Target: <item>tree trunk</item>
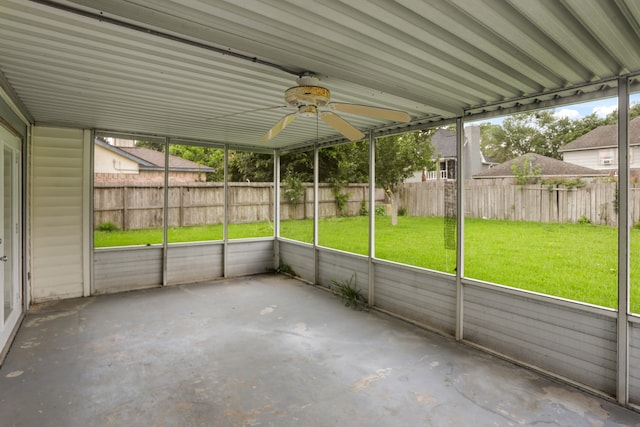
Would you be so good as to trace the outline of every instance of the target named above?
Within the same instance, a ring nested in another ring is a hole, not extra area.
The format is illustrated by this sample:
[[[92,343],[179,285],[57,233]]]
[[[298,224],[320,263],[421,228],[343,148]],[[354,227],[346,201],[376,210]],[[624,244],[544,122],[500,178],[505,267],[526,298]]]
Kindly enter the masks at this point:
[[[393,226],[397,225],[398,221],[398,194],[393,192],[390,192],[391,206],[391,222]]]

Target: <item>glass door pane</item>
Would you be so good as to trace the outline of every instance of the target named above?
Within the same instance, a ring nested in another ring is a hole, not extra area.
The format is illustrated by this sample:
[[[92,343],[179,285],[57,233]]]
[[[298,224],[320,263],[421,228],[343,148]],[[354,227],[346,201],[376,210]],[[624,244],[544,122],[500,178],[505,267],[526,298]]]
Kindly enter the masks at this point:
[[[6,146],[3,151],[3,224],[2,243],[3,252],[0,256],[3,256],[3,269],[4,305],[4,320],[6,321],[15,307],[15,295],[13,271],[13,254],[12,248],[14,247],[13,236],[13,202],[14,197],[13,192],[13,178],[14,174],[12,150]]]

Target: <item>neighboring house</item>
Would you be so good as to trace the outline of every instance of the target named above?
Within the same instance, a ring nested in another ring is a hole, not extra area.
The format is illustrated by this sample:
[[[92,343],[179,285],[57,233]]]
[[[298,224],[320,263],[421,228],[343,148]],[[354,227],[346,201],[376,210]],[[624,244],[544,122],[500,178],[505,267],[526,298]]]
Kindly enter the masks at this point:
[[[434,147],[434,151],[432,159],[438,161],[437,167],[436,171],[427,171],[419,172],[404,182],[415,182],[440,179],[455,179],[457,168],[456,139],[456,135],[447,129],[440,129],[435,132],[430,141]],[[464,178],[469,179],[475,174],[487,169],[493,166],[497,163],[483,154],[480,149],[480,127],[476,125],[465,127],[465,140],[464,144],[465,156],[465,167]]]
[[[155,183],[160,184],[164,183],[165,153],[124,143],[129,146],[114,146],[103,140],[96,138],[94,152],[94,183]],[[206,182],[206,173],[215,171],[212,168],[175,156],[169,155],[169,180],[173,183]]]
[[[617,137],[618,129],[617,124],[601,126],[565,145],[558,150],[563,156],[563,160],[566,162],[591,168],[610,172],[612,175],[617,173],[618,163]],[[640,116],[630,121],[629,127],[630,153],[630,168],[636,170],[634,174],[640,174]]]
[[[569,178],[584,178],[604,176],[609,174],[605,171],[601,171],[570,163],[533,153],[529,153],[510,160],[474,175],[473,179],[483,179],[514,178],[515,176],[512,167],[514,164],[523,165],[526,159],[532,170],[537,171],[534,173],[542,178],[558,177]]]

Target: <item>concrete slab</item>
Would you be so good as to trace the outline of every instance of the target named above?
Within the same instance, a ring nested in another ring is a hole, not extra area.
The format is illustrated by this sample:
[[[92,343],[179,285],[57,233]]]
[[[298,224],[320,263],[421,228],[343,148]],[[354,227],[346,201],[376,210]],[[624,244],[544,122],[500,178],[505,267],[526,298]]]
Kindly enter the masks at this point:
[[[171,287],[36,305],[27,316],[0,373],[0,423],[4,426],[352,426],[640,426],[640,414],[450,340],[376,312],[358,312],[344,307],[339,299],[324,291],[282,276],[264,275],[203,284]]]

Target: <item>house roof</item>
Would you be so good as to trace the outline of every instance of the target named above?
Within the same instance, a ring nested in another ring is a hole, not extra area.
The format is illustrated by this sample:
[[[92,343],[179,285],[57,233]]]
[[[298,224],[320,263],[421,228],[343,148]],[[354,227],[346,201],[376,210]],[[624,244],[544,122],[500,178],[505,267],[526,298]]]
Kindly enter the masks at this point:
[[[165,153],[142,147],[121,147],[120,149],[146,162],[151,164],[155,167],[164,169],[165,165]],[[173,171],[190,171],[213,172],[213,168],[175,156],[169,154],[169,169]]]
[[[140,170],[164,170],[165,164],[165,153],[142,147],[118,147],[111,145],[104,141],[98,138],[94,141],[99,145],[115,153],[138,163]],[[180,172],[214,172],[213,168],[175,156],[169,154],[169,171]]]
[[[541,171],[540,176],[581,176],[585,177],[596,176],[604,176],[608,175],[608,171],[600,171],[566,162],[541,155],[533,153],[528,153],[517,158],[510,160],[474,175],[473,178],[503,178],[515,176],[512,169],[512,165],[521,163],[525,158],[529,160],[532,165],[539,166]]]
[[[495,165],[499,163],[495,158],[488,156],[481,152],[482,158],[483,163],[486,164],[491,165]]]
[[[617,124],[600,126],[560,148],[559,152],[586,150],[612,147],[617,147],[617,136],[618,128]],[[640,116],[630,121],[629,126],[629,137],[630,145],[640,145]]]
[[[440,0],[436,1],[247,1],[180,1],[4,0],[0,9],[0,89],[32,124],[99,130],[110,135],[117,133],[167,136],[206,143],[231,145],[252,150],[291,150],[346,141],[335,129],[311,117],[299,117],[274,139],[262,143],[261,136],[293,108],[281,108],[285,89],[295,85],[297,76],[307,72],[317,75],[331,91],[331,101],[379,106],[407,111],[412,119],[407,125],[376,117],[340,113],[365,134],[371,130],[375,136],[447,123],[460,116],[470,120],[489,114],[502,115],[525,108],[536,109],[615,95],[618,78],[640,74],[640,11],[635,0],[517,1]],[[631,90],[637,90],[637,79],[631,79]]]

